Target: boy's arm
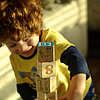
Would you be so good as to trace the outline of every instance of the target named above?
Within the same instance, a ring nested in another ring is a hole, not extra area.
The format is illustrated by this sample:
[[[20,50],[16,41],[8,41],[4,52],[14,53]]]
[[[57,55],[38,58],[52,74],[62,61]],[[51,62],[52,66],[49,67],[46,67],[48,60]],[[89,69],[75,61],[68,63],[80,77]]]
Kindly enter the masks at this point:
[[[61,100],[83,100],[83,94],[85,89],[85,85],[86,75],[84,74],[76,74],[78,75],[73,76],[71,80],[71,84],[70,88],[66,94],[65,92],[65,95],[58,99]]]
[[[70,72],[70,79],[72,79],[72,77],[78,74],[82,73],[86,74],[86,78],[87,80],[90,76],[90,75],[87,63],[85,59],[81,54],[76,47],[72,46],[71,46],[63,52],[61,56],[61,62],[67,65],[68,65],[68,69]]]
[[[72,46],[70,47],[62,53],[61,58],[61,62],[64,63],[70,67],[67,68],[71,71],[70,72],[71,85],[68,92],[63,96],[61,100],[81,100],[83,99],[83,95],[85,88],[85,83],[86,79],[88,79],[90,75],[88,67],[86,62],[84,58],[80,53],[76,47]]]

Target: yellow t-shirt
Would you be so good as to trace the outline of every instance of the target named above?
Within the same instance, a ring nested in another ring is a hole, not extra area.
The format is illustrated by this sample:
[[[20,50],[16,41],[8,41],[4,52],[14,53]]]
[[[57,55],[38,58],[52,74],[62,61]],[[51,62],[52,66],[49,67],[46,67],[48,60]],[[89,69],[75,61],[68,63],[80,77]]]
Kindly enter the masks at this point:
[[[41,42],[54,42],[55,44],[55,51],[57,66],[57,81],[58,93],[58,97],[60,97],[66,93],[70,87],[70,82],[71,84],[70,77],[70,71],[68,70],[68,66],[63,63],[60,62],[60,59],[61,55],[64,51],[65,50],[71,46],[75,46],[74,45],[67,41],[61,34],[57,32],[52,29],[47,29],[49,30],[42,30]],[[32,80],[31,75],[33,75],[32,71],[34,71],[35,74],[37,70],[37,53],[33,58],[26,60],[27,59],[22,59],[19,55],[11,54],[10,58],[12,66],[13,69],[16,77],[17,84],[26,83],[35,84],[35,78],[33,78]],[[86,80],[86,88],[84,94],[84,98],[85,96],[86,95],[91,84],[91,77]]]

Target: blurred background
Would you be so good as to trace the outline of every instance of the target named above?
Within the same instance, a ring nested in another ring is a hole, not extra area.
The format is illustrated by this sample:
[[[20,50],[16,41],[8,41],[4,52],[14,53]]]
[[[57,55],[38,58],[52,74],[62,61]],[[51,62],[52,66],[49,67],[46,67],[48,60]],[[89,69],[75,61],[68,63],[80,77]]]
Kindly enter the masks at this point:
[[[100,38],[99,40],[100,34],[100,10],[99,12],[100,6],[100,0],[41,0],[43,5],[43,10],[44,14],[43,21],[43,28],[52,28],[59,32],[66,38],[71,42],[75,44],[85,58],[86,58],[90,71],[93,81],[96,93],[98,97],[98,100],[99,100],[100,96],[100,82],[99,78],[100,74],[99,72],[100,68]],[[13,72],[9,61],[9,57],[10,53],[6,46],[4,46],[0,48],[0,100],[21,100],[21,99],[19,95],[16,91],[16,80]]]

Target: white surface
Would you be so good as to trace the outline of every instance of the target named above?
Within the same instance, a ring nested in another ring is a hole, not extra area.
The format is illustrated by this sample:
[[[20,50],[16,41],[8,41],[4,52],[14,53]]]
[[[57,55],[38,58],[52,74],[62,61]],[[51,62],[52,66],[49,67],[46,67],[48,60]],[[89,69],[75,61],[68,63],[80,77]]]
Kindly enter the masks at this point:
[[[4,46],[0,48],[0,100],[21,100],[20,96],[19,95],[16,91],[16,82],[15,77],[10,64],[9,59],[10,52],[8,50],[6,46]]]
[[[43,24],[44,22],[44,27],[49,28],[53,28],[65,36],[65,38],[67,38],[70,42],[74,43],[83,55],[84,56],[86,57],[87,55],[87,46],[88,48],[87,43],[88,45],[87,36],[87,0],[73,0],[71,3],[63,5],[59,4],[60,5],[56,4],[55,4],[54,8],[50,11],[46,10],[44,10],[44,19]]]

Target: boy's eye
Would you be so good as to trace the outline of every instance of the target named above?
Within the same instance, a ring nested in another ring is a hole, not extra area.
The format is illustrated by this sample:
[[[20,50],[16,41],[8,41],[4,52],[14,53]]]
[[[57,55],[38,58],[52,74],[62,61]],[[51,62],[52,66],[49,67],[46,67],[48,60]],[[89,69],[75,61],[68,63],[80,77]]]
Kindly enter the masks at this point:
[[[10,46],[11,48],[16,46],[16,44],[14,44]]]

